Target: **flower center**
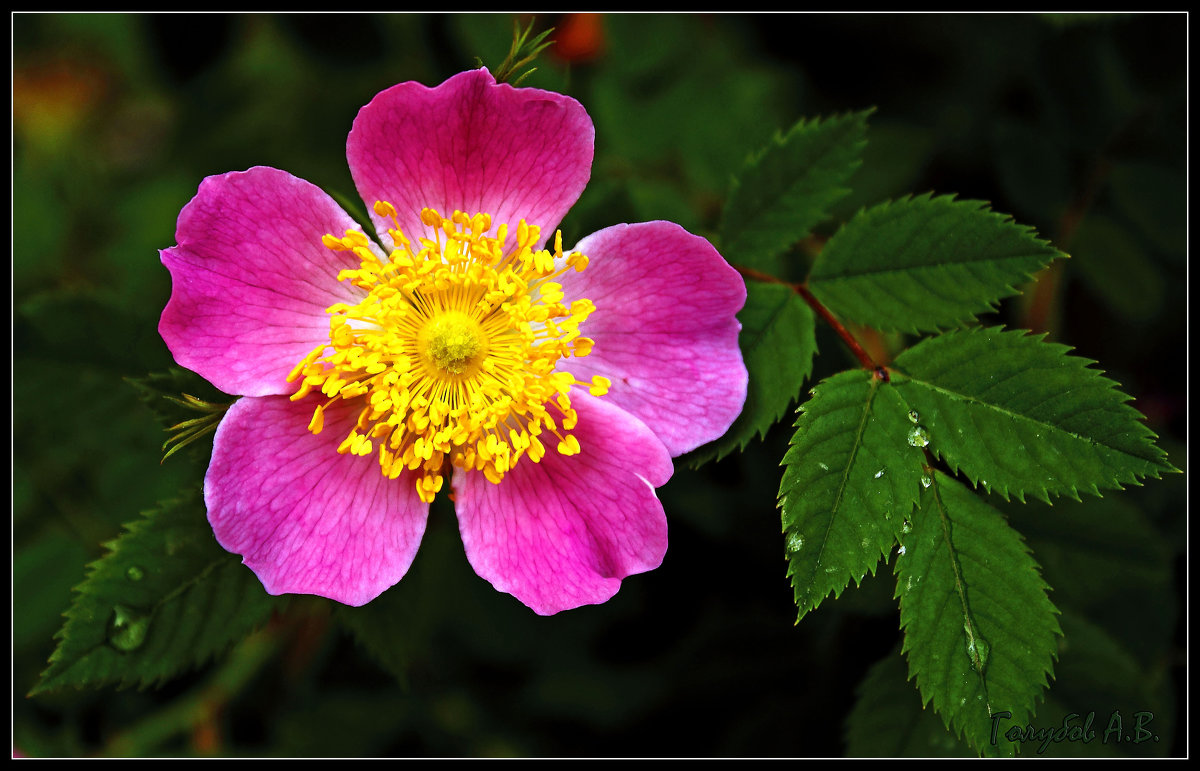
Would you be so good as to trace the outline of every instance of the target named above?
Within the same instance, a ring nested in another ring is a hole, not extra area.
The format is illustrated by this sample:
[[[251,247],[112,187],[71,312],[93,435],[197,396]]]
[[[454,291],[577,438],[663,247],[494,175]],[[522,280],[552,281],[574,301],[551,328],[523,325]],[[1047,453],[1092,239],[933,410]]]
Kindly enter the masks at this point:
[[[377,452],[382,473],[396,479],[405,469],[416,471],[419,498],[428,503],[442,487],[446,464],[479,471],[495,484],[524,456],[538,463],[545,455],[544,437],[555,436],[560,454],[580,453],[579,441],[570,433],[578,418],[570,403],[570,391],[579,381],[558,367],[559,358],[587,356],[593,341],[580,336],[579,327],[595,307],[588,299],[565,303],[561,285],[553,280],[569,270],[583,271],[589,260],[581,253],[562,254],[560,233],[556,234],[553,252],[534,248],[540,239],[540,230],[521,221],[512,240],[504,223],[491,236],[491,216],[456,212],[448,220],[429,208],[421,211],[421,222],[434,230],[434,238],[418,238],[415,244],[399,229],[394,206],[378,201],[374,210],[397,225],[388,230],[396,246],[386,261],[375,256],[364,233],[348,230],[344,237],[325,235],[322,243],[336,251],[350,250],[361,260],[359,269],[344,270],[337,277],[365,291],[357,305],[339,303],[330,307],[330,338],[298,363],[287,379],[300,382],[293,401],[319,390],[328,399],[316,407],[309,429],[317,434],[323,429],[323,413],[335,400],[355,400],[362,405],[357,422],[337,451],[365,456]],[[593,395],[603,395],[611,383],[596,376],[588,386]]]
[[[449,375],[460,375],[477,364],[486,354],[484,348],[485,336],[479,323],[465,313],[458,311],[451,311],[433,318],[424,326],[418,336],[418,346],[429,363]]]

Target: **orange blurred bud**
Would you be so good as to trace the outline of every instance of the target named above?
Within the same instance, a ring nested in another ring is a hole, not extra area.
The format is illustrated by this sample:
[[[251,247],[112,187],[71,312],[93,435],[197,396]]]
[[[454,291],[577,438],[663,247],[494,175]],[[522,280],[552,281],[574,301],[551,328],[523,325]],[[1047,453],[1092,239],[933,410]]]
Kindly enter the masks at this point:
[[[564,15],[555,30],[555,45],[548,50],[555,56],[567,62],[581,62],[593,59],[601,54],[605,45],[603,15],[598,13],[572,13]]]

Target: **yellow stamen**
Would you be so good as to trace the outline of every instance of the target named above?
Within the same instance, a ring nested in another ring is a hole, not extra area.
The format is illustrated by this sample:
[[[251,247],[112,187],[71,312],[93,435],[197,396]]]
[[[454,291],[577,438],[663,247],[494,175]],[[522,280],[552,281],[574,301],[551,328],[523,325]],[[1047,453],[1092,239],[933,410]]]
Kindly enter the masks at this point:
[[[334,251],[352,251],[360,260],[360,268],[343,270],[338,278],[366,291],[358,304],[339,303],[330,307],[330,341],[315,348],[292,371],[287,380],[299,382],[293,401],[319,390],[327,399],[316,408],[308,429],[317,434],[323,429],[325,409],[338,398],[362,405],[357,422],[338,448],[339,454],[376,455],[383,474],[394,479],[406,470],[415,471],[418,496],[428,503],[442,487],[447,464],[481,472],[496,483],[524,457],[539,463],[546,453],[542,433],[557,437],[557,451],[568,456],[582,451],[571,431],[579,419],[570,402],[570,389],[578,384],[601,396],[611,383],[600,376],[585,384],[558,368],[560,358],[588,356],[594,343],[578,329],[595,307],[588,299],[564,304],[563,286],[555,280],[569,270],[582,271],[589,260],[581,253],[562,254],[561,234],[555,234],[553,251],[536,248],[541,230],[524,222],[492,226],[490,215],[455,212],[447,219],[428,207],[419,213],[429,235],[412,239],[400,230],[394,205],[380,200],[373,207],[377,215],[393,220],[389,232],[396,247],[385,261],[374,255],[364,234],[348,230],[344,236],[324,235],[323,244]]]

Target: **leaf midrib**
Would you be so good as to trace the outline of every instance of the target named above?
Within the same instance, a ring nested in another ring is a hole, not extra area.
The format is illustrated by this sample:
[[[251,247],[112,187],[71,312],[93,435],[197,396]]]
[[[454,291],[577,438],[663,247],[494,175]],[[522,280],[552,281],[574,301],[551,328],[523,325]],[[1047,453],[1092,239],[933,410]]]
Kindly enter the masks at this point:
[[[903,377],[909,382],[926,387],[930,390],[952,399],[978,406],[1014,420],[1019,420],[1034,426],[1041,426],[1050,431],[1059,433],[1090,445],[1099,445],[1127,457],[1153,464],[1159,465],[1155,460],[1130,453],[1126,450],[1112,445],[1102,439],[1081,435],[1053,423],[1048,423],[979,398],[938,386],[926,380],[904,374]]]
[[[935,473],[934,498],[943,539],[946,546],[955,581],[955,592],[960,599],[962,612],[965,623],[970,629],[968,633],[974,641],[983,640],[986,644],[991,645],[982,635],[971,613],[967,595],[967,590],[962,579],[961,568],[951,533],[949,518],[941,496],[940,483]],[[978,677],[981,689],[984,695],[984,703],[990,717],[992,710],[987,683],[982,666],[976,667],[972,661],[972,666]]]
[[[775,204],[755,208],[740,217],[740,228],[733,228],[733,237],[729,239],[733,245],[741,246],[746,242],[748,233],[759,233],[763,231],[758,224],[781,208],[786,209],[787,199],[801,194],[805,189],[805,183],[811,184],[810,170],[837,175],[838,170],[844,168],[846,172],[838,182],[843,184],[861,163],[861,159],[847,168],[834,165],[820,166],[819,162],[828,158],[841,143],[842,133],[838,131],[830,131],[828,141],[820,144],[818,152],[812,154],[812,162],[806,164],[805,172],[793,178],[775,200]],[[805,129],[812,129],[818,132],[824,127],[821,121],[814,122],[799,126],[767,147],[761,155],[753,160],[752,169],[758,170],[773,152],[783,148]],[[834,186],[829,197],[835,200],[843,196],[849,191],[839,186]],[[825,200],[812,207],[815,211],[822,214],[833,201]],[[856,149],[859,155],[865,142],[860,139],[852,144],[852,154]],[[835,128],[853,127],[852,116],[847,116],[842,126],[838,124]],[[842,118],[834,118],[827,123],[843,122]],[[782,207],[777,203],[781,200],[786,203]]]
[[[898,273],[911,273],[924,270],[942,269],[946,267],[1009,262],[1023,260],[1040,260],[1044,256],[1049,257],[1044,262],[1048,263],[1054,257],[1054,251],[1040,253],[1020,254],[997,257],[988,256],[982,258],[903,265],[894,267],[875,267],[853,271],[840,271],[836,273],[822,274],[814,272],[809,278],[810,283],[832,282]]]
[[[859,450],[862,446],[862,440],[868,421],[871,406],[878,391],[879,381],[873,377],[869,381],[870,390],[865,402],[849,460],[846,464],[834,503],[830,510],[829,520],[824,533],[810,577],[816,576],[815,567],[819,565],[826,546],[834,521],[837,516],[848,482],[850,471],[854,466]]]

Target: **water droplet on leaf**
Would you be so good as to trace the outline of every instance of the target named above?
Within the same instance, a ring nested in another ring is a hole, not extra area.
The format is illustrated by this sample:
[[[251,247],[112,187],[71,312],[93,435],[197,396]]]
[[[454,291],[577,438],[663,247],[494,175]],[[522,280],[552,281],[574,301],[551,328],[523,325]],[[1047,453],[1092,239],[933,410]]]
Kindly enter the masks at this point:
[[[886,469],[880,469],[874,476],[875,479],[878,479],[884,476],[885,470]]]
[[[117,649],[124,652],[129,652],[137,649],[144,643],[148,632],[150,621],[150,616],[122,605],[114,605],[113,615],[108,624],[108,640]]]
[[[971,667],[981,673],[986,665],[989,652],[989,645],[981,638],[976,638],[973,634],[969,622],[963,626],[967,639],[967,651]]]
[[[913,424],[917,424],[919,421],[919,416],[917,411],[913,410],[908,413],[908,417]]]
[[[921,483],[923,487],[927,489],[932,485],[932,481],[931,477],[923,475],[921,479]]]
[[[897,552],[897,555],[900,556],[904,555],[906,552],[905,546],[901,545],[900,545]]]
[[[787,552],[796,552],[803,548],[805,541],[802,535],[798,532],[792,532],[788,534],[786,545]]]
[[[131,581],[139,581],[143,579],[145,575],[144,569],[136,565],[132,565],[127,569],[126,574],[127,579]]]
[[[918,425],[913,428],[908,434],[907,439],[910,446],[917,447],[926,447],[929,443],[929,436],[925,429]]]

